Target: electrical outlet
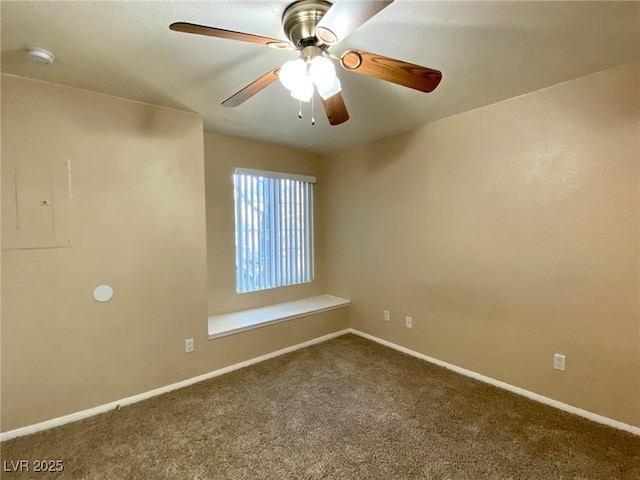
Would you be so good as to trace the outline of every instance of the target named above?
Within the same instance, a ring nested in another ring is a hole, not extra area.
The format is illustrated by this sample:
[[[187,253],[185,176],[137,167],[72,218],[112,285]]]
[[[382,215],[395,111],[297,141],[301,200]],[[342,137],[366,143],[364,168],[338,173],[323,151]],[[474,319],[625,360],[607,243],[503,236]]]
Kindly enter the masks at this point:
[[[410,317],[405,317],[405,324],[406,328],[412,328],[412,318]]]
[[[553,367],[554,369],[562,371],[565,371],[566,367],[566,356],[564,355],[558,354],[554,354]]]
[[[190,353],[194,351],[194,339],[186,339],[185,342],[185,353]]]
[[[383,317],[385,321],[390,321],[390,312],[386,310],[384,311],[384,315]]]

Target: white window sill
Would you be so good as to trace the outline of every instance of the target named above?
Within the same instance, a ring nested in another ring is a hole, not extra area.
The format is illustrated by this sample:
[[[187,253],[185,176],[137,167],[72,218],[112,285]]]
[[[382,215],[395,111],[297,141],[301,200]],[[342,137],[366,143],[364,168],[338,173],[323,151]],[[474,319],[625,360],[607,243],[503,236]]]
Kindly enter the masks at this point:
[[[213,339],[293,319],[347,306],[351,304],[349,300],[329,295],[321,295],[295,301],[209,317],[208,322],[208,329],[209,339]]]

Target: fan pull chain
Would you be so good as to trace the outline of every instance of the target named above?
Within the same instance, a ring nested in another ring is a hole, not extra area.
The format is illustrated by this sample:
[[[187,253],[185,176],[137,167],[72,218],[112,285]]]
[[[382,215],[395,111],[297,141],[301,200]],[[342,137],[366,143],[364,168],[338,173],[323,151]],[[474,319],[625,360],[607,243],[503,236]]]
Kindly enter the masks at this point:
[[[301,119],[303,118],[302,109],[302,102],[300,99],[299,104],[299,109],[298,118]]]
[[[314,97],[312,94],[311,101],[311,122],[312,126],[315,125],[314,108]]]

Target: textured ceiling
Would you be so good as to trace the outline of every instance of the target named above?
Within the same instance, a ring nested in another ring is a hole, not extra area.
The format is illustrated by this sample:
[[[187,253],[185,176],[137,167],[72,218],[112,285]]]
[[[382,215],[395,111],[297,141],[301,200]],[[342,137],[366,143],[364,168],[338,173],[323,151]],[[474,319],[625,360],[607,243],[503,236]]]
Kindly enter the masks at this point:
[[[1,71],[151,103],[201,113],[206,131],[270,141],[316,151],[328,151],[369,140],[595,72],[639,60],[640,2],[442,2],[397,0],[333,49],[338,55],[349,46],[441,70],[444,78],[436,91],[426,94],[360,75],[339,71],[345,100],[352,119],[340,126],[329,126],[319,102],[316,106],[317,125],[311,126],[308,116],[302,120],[297,118],[298,104],[277,81],[239,107],[225,109],[219,103],[270,69],[296,56],[295,52],[274,50],[257,45],[169,31],[171,22],[185,21],[284,39],[280,19],[287,1],[137,2],[1,2]],[[39,46],[53,51],[57,57],[55,64],[44,68],[26,60],[22,50],[28,46]]]

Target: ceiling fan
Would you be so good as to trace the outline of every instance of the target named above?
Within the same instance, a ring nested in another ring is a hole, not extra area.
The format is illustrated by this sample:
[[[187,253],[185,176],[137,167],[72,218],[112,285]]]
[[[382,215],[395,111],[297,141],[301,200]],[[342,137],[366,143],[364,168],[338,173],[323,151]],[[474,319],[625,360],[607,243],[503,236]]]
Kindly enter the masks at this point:
[[[310,102],[316,91],[320,97],[330,125],[338,125],[348,120],[349,116],[341,93],[342,89],[332,60],[337,60],[345,70],[377,78],[424,92],[432,92],[438,85],[442,76],[440,71],[355,49],[348,49],[339,56],[329,52],[329,48],[343,40],[351,33],[393,2],[393,0],[337,0],[333,4],[325,0],[298,0],[285,8],[282,19],[283,29],[290,42],[256,35],[189,23],[179,22],[170,25],[170,30],[255,43],[278,49],[299,50],[299,57],[271,70],[224,101],[222,105],[226,107],[238,106],[278,79],[290,91],[292,96],[302,102]]]

